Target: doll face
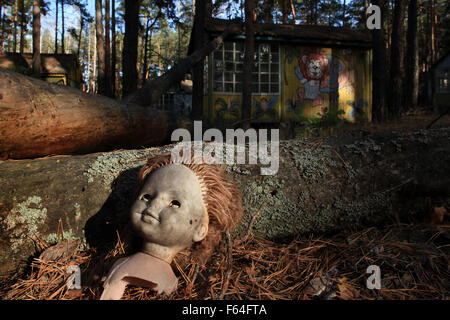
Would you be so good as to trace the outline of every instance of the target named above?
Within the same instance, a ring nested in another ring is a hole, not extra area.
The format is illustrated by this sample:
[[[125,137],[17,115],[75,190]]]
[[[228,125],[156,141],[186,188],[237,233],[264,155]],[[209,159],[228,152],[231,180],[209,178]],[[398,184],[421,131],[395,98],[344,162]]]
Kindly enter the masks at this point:
[[[131,221],[132,225],[138,234],[146,241],[169,247],[185,247],[191,245],[193,242],[200,241],[206,236],[208,228],[208,218],[203,201],[200,182],[194,172],[182,164],[169,164],[154,171],[150,174],[131,209]]]

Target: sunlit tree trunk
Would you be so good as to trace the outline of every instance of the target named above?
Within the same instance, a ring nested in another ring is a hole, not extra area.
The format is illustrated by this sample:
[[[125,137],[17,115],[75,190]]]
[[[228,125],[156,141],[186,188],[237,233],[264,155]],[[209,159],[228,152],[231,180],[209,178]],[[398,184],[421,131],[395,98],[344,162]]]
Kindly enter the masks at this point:
[[[112,44],[111,63],[111,73],[112,93],[112,97],[115,98],[116,96],[116,43],[116,27],[115,6],[115,0],[112,0],[112,4],[111,25],[112,34],[111,37]]]
[[[105,95],[109,97],[113,96],[112,95],[111,88],[112,90],[111,73],[111,54],[110,27],[110,0],[105,0]]]
[[[33,0],[33,75],[40,77],[41,71],[41,56],[40,47],[41,33],[40,10],[40,0]]]
[[[55,29],[54,38],[55,42],[54,49],[54,53],[57,54],[58,52],[58,22],[59,4],[59,0],[56,0],[55,3],[56,12],[55,13]]]
[[[96,0],[95,4],[96,6],[96,17],[95,21],[96,27],[97,55],[98,63],[97,70],[98,68],[97,82],[98,94],[105,95],[106,90],[105,89],[106,84],[105,77],[105,42],[103,26],[102,4],[102,0]]]
[[[18,0],[15,0],[14,11],[14,23],[13,40],[13,52],[16,53],[17,49],[17,34],[18,16]]]

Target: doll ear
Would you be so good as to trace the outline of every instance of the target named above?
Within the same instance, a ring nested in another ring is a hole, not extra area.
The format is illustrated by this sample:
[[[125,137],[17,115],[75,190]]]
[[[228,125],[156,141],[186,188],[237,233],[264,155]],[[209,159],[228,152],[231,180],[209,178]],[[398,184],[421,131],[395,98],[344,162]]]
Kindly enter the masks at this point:
[[[196,228],[194,232],[193,239],[194,242],[198,242],[204,239],[206,236],[208,232],[208,223],[203,223],[196,227]]]

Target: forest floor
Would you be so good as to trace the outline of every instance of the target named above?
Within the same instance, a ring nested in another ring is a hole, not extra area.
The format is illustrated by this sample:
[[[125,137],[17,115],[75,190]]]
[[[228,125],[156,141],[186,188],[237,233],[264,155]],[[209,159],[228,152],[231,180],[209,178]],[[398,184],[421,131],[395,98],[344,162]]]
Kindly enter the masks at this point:
[[[236,239],[231,244],[224,240],[207,264],[201,267],[190,262],[187,251],[180,253],[173,262],[172,266],[179,280],[178,290],[169,296],[158,296],[148,289],[128,286],[122,299],[131,300],[154,299],[287,299],[346,299],[450,299],[450,216],[448,207],[431,208],[426,221],[406,222],[393,221],[390,225],[367,228],[363,230],[341,232],[332,236],[313,236],[295,239],[291,242],[282,244],[254,238]],[[0,277],[0,298],[5,299],[47,299],[88,300],[99,299],[102,291],[102,281],[114,261],[127,253],[127,244],[119,238],[114,248],[106,251],[78,247],[65,240],[53,246],[45,243],[38,244],[38,253],[25,273]],[[379,124],[374,123],[363,127],[352,125],[338,130],[365,130],[370,132],[391,131],[411,131],[423,129],[438,116],[420,112],[405,114],[400,120]],[[73,264],[81,267],[81,290],[68,290],[66,283],[69,276],[66,272],[68,266]],[[371,276],[367,271],[369,266],[378,266],[380,271],[381,289],[369,289]],[[450,127],[450,115],[445,115],[432,128]]]
[[[179,280],[178,290],[169,296],[158,296],[149,289],[131,286],[127,287],[123,300],[182,299],[224,299],[228,300],[255,299],[295,300],[300,299],[342,299],[346,300],[397,299],[450,299],[450,225],[412,224],[394,224],[378,228],[374,227],[356,232],[343,232],[332,237],[312,237],[305,239],[298,239],[286,244],[275,243],[265,240],[250,238],[243,241],[235,240],[233,246],[227,246],[224,241],[204,268],[190,263],[186,253],[178,254],[172,265]],[[106,254],[91,249],[77,250],[73,247],[56,260],[49,260],[43,256],[34,260],[30,270],[24,275],[5,278],[0,289],[0,295],[5,299],[31,299],[98,300],[102,292],[102,281],[114,260],[125,255],[124,243],[119,240],[115,248]],[[66,283],[68,278],[67,267],[74,264],[81,268],[81,290],[68,290]],[[368,266],[379,266],[381,289],[367,288],[371,282]],[[55,252],[68,247],[66,240],[46,250]],[[230,260],[228,252],[232,253]]]

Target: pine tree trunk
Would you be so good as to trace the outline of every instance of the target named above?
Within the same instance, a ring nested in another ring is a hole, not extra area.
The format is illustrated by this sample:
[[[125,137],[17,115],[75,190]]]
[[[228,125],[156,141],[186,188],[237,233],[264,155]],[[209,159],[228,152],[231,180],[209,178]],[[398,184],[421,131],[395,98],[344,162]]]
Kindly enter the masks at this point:
[[[385,83],[386,79],[386,49],[385,51],[386,44],[384,34],[384,22],[385,4],[385,0],[374,0],[372,4],[380,6],[381,12],[381,28],[372,30],[373,40],[373,60],[372,65],[375,66],[372,71],[372,81],[373,85],[372,96],[372,112],[373,120],[378,121],[382,121],[385,117],[386,109],[386,103],[385,99],[386,89]]]
[[[66,0],[61,0],[61,37],[61,53],[63,54],[67,53],[65,51],[65,25],[64,8],[64,1]]]
[[[390,84],[388,88],[388,98],[389,96],[388,109],[390,118],[398,118],[402,110],[403,84],[403,41],[402,42],[403,34],[403,26],[405,10],[405,0],[396,0],[395,5],[393,19],[392,38],[390,64]]]
[[[33,0],[33,74],[39,78],[41,74],[41,56],[40,47],[41,33],[40,10],[40,0]]]
[[[195,119],[201,119],[203,112],[204,79],[204,58],[193,67],[193,86],[192,107],[191,116]],[[205,19],[207,18],[206,7],[206,0],[197,0],[195,4],[195,29],[193,34],[194,38],[194,50],[199,50],[203,45],[206,38],[205,33]]]
[[[4,0],[1,0],[0,3],[0,53],[4,53],[4,41],[5,33],[6,7],[6,3],[4,3]]]
[[[140,0],[125,0],[125,32],[123,48],[123,58],[122,62],[123,74],[123,86],[122,97],[124,98],[137,90],[138,78],[137,64],[138,52],[139,16]]]
[[[149,30],[149,20],[150,20],[148,15],[146,15],[145,30],[143,51],[143,57],[142,78],[142,85],[144,85],[146,81],[146,77],[148,61],[147,57],[148,53]]]
[[[15,0],[15,4],[14,9],[15,7],[14,18],[14,24],[13,41],[13,52],[16,53],[17,51],[17,37],[18,13],[18,0]]]
[[[98,65],[97,70],[98,70],[97,81],[97,93],[102,95],[106,94],[105,67],[105,41],[103,25],[102,2],[101,0],[96,0],[95,4],[96,6],[96,16],[95,20],[96,26],[96,41]]]
[[[54,40],[55,38],[54,53],[57,54],[58,52],[58,23],[59,5],[59,0],[56,0],[55,3],[55,11],[56,9],[55,18],[55,29]]]
[[[418,39],[417,22],[418,6],[417,0],[410,0],[408,8],[408,28],[407,35],[406,72],[406,107],[410,109],[416,109],[418,102],[418,83],[419,77],[418,54]]]
[[[111,65],[111,73],[112,93],[112,97],[116,99],[116,61],[117,57],[116,48],[116,27],[115,6],[115,0],[112,0],[112,10],[111,19],[112,17],[111,24],[112,34],[111,38],[112,42]]]
[[[243,83],[242,106],[242,119],[244,119],[243,127],[246,128],[250,126],[251,111],[252,95],[253,86],[252,85],[252,73],[254,61],[254,52],[255,48],[254,35],[253,22],[254,4],[254,0],[245,0],[245,46]]]
[[[25,40],[25,11],[24,0],[19,0],[20,9],[19,7],[20,13],[20,39],[19,50],[20,54],[23,54],[24,52]]]
[[[111,72],[111,54],[110,27],[110,0],[105,0],[105,95],[109,97],[112,97],[112,93]]]
[[[183,59],[175,66],[161,76],[151,81],[148,81],[143,87],[124,98],[124,101],[130,102],[144,106],[150,106],[157,103],[165,92],[173,85],[179,83],[184,77],[187,72],[197,63],[202,60],[210,53],[222,45],[224,40],[232,30],[236,29],[239,25],[229,25],[223,33],[219,36],[200,49],[196,51],[189,56]]]

